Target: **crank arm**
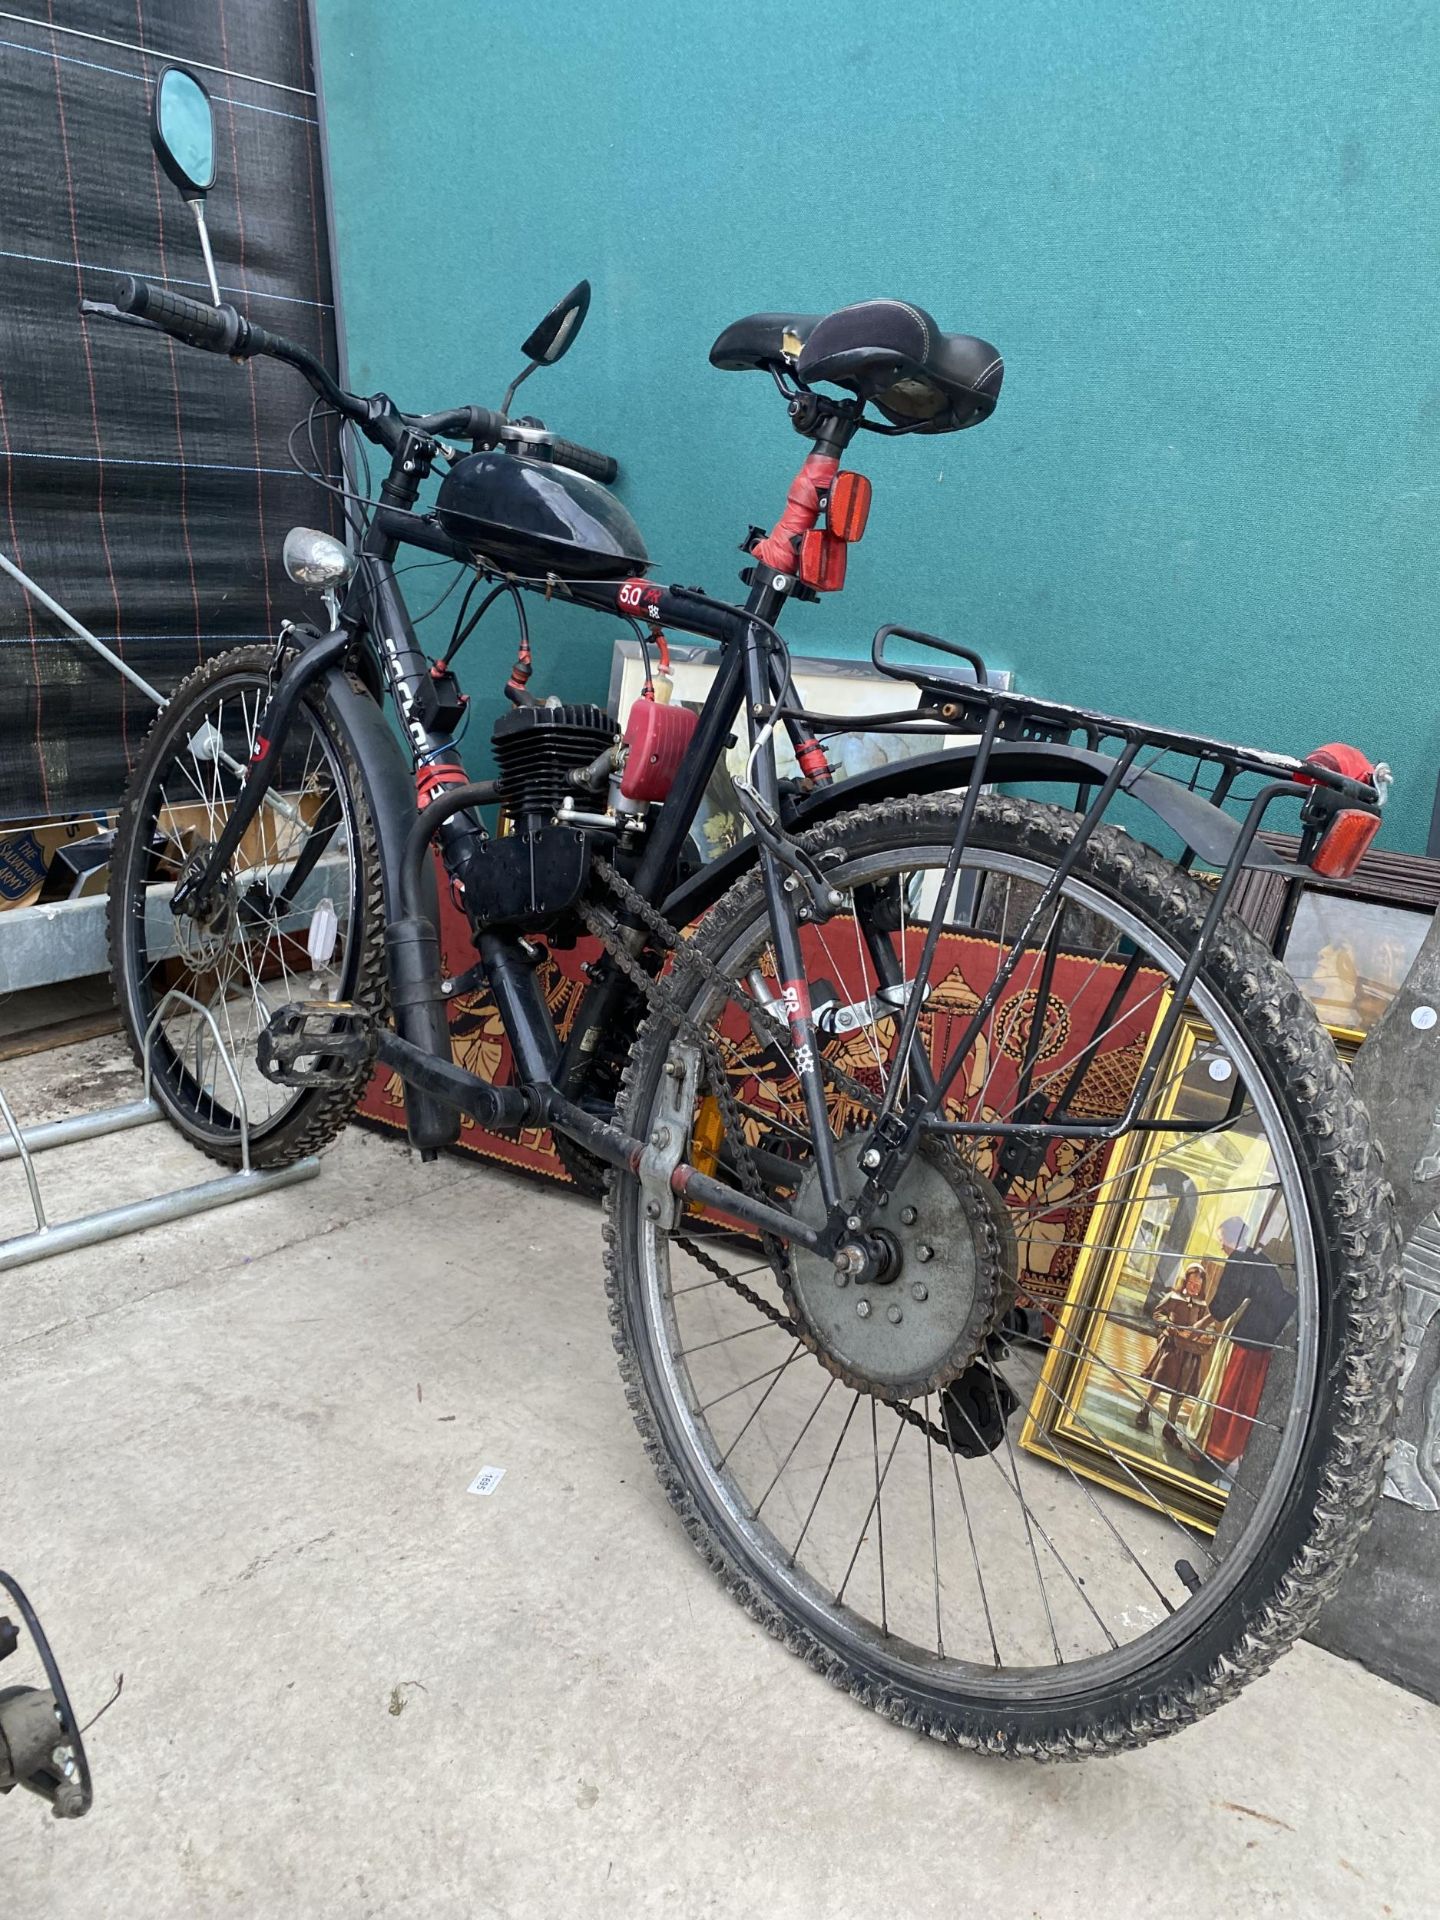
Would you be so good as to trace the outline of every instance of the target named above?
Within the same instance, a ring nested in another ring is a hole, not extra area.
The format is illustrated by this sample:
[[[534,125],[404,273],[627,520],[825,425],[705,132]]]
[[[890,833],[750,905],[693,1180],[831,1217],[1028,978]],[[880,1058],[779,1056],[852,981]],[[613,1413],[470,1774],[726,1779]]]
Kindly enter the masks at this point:
[[[450,1061],[435,1057],[388,1028],[380,1033],[377,1058],[410,1085],[472,1117],[484,1128],[498,1132],[515,1132],[540,1122],[536,1101],[525,1091],[512,1087],[496,1087]]]

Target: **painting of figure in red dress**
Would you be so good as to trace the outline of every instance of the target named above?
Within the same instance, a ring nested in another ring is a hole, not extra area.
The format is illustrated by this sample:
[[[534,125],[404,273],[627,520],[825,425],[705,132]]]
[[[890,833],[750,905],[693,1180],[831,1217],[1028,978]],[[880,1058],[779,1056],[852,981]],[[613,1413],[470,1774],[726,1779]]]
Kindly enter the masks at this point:
[[[1210,1527],[1217,1525],[1255,1433],[1267,1418],[1262,1405],[1278,1354],[1293,1346],[1297,1298],[1294,1238],[1268,1138],[1250,1108],[1231,1115],[1232,1070],[1207,1026],[1187,1018],[1162,1079],[1171,1089],[1157,1118],[1186,1124],[1117,1143],[1103,1173],[1104,1204],[1092,1216],[1067,1299],[1051,1327],[1050,1354],[1033,1396],[1021,1444],[1087,1472],[1123,1496]]]

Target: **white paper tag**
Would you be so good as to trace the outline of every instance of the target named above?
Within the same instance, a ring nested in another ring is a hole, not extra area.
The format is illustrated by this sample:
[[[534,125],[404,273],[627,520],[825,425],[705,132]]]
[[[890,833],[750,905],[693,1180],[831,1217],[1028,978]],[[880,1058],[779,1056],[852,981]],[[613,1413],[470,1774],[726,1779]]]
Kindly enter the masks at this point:
[[[312,967],[318,970],[329,964],[334,952],[338,935],[338,916],[331,900],[325,896],[316,906],[312,914],[307,941],[307,948]]]
[[[506,1469],[502,1467],[487,1466],[482,1468],[466,1490],[473,1494],[487,1496],[495,1492],[504,1476]]]

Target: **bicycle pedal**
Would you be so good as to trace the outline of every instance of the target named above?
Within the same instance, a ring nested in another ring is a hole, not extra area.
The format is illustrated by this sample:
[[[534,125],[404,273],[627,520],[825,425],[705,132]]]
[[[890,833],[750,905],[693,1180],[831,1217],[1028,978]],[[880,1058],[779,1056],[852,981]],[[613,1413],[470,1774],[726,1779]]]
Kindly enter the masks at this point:
[[[337,1088],[352,1084],[357,1072],[373,1060],[376,1042],[375,1017],[367,1010],[349,1002],[315,1000],[286,1003],[273,1014],[257,1041],[257,1065],[262,1076],[273,1083],[295,1088]]]

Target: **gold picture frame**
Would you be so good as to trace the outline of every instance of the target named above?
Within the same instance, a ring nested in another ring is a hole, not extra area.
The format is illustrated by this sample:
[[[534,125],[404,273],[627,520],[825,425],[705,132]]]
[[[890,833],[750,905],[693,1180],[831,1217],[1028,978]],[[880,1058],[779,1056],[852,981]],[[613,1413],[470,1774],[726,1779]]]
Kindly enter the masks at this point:
[[[1021,1447],[1154,1510],[1163,1510],[1207,1533],[1219,1526],[1233,1473],[1252,1429],[1233,1384],[1244,1361],[1233,1335],[1244,1310],[1213,1315],[1226,1258],[1220,1227],[1231,1219],[1243,1222],[1243,1245],[1260,1253],[1293,1293],[1294,1254],[1269,1145],[1256,1120],[1214,1132],[1131,1132],[1115,1142],[1107,1157],[1067,1298],[1057,1317],[1021,1434]],[[1222,1119],[1233,1092],[1233,1066],[1206,1023],[1186,1015],[1176,1033],[1149,1112],[1157,1121]],[[1342,1057],[1353,1053],[1363,1036],[1354,1030],[1330,1029]]]

